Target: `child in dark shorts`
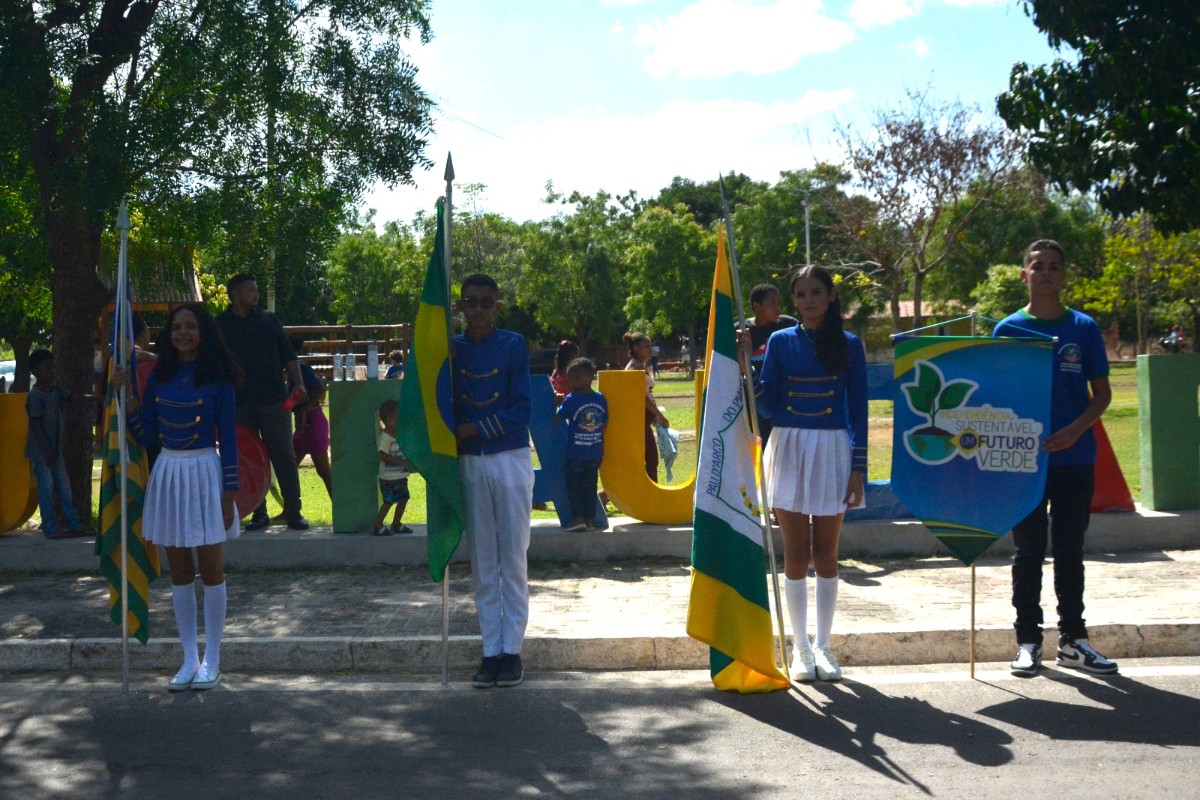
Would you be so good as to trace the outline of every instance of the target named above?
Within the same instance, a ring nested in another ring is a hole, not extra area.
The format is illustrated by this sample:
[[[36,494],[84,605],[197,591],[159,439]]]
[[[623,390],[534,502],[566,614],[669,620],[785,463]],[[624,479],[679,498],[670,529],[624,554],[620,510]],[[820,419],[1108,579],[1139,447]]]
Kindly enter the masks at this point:
[[[378,477],[382,501],[371,535],[384,536],[400,533],[412,533],[413,529],[401,522],[409,498],[408,477],[413,467],[400,449],[395,439],[398,404],[396,400],[387,400],[379,407],[379,416],[382,428],[378,438],[378,454],[380,463]],[[384,521],[393,504],[395,508],[390,526],[385,526]]]

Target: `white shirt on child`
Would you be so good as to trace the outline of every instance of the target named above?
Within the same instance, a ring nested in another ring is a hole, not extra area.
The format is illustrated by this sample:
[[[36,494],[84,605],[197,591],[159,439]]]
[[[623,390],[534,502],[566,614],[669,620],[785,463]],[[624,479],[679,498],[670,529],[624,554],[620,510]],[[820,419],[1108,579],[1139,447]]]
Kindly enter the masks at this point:
[[[394,458],[404,458],[404,454],[397,444],[395,437],[385,431],[380,431],[377,447],[378,451],[386,454]],[[384,463],[381,459],[377,478],[381,480],[396,480],[408,477],[411,473],[405,467]]]

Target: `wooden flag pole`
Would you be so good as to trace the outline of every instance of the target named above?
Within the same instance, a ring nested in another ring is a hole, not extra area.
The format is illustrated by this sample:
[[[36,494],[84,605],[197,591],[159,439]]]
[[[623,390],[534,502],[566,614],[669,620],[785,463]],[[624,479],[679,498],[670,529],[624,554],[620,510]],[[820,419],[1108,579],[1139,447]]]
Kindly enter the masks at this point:
[[[128,616],[129,610],[127,489],[128,455],[125,426],[125,409],[126,387],[122,386],[117,393],[118,443],[120,453],[119,478],[120,483],[121,607],[122,633],[122,694],[129,694],[129,635]],[[120,230],[120,241],[117,290],[114,299],[114,351],[112,355],[118,366],[128,368],[125,350],[127,332],[131,333],[131,325],[127,324],[130,313],[127,289],[128,274],[127,253],[130,223],[124,198],[120,205],[116,227]]]

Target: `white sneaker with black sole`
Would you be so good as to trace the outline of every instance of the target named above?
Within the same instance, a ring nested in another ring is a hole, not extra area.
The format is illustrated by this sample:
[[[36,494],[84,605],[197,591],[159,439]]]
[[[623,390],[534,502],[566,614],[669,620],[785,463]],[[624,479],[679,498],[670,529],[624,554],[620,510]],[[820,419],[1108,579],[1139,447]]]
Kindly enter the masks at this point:
[[[1113,675],[1118,673],[1118,664],[1098,653],[1089,643],[1087,639],[1061,640],[1058,646],[1057,666],[1075,669],[1098,675]]]
[[[1010,670],[1013,675],[1029,677],[1037,674],[1042,662],[1042,645],[1027,643],[1020,644],[1016,655],[1010,665]]]

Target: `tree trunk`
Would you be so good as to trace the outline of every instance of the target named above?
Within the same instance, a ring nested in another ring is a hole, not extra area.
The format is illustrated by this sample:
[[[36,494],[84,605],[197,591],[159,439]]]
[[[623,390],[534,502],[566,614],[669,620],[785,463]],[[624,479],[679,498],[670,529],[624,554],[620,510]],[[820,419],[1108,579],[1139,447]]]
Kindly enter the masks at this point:
[[[913,277],[913,287],[912,291],[913,303],[913,328],[918,329],[922,327],[924,323],[924,319],[921,305],[923,284],[925,273],[917,269]]]
[[[89,224],[84,210],[69,207],[57,209],[47,217],[52,262],[54,266],[53,291],[54,311],[53,349],[58,384],[75,394],[77,400],[64,407],[65,430],[62,447],[75,503],[83,520],[91,520],[92,458],[95,426],[99,416],[97,405],[78,396],[96,392],[93,370],[98,315],[107,297],[96,275],[100,238],[100,229]]]
[[[27,393],[30,389],[30,374],[28,361],[32,346],[32,339],[25,337],[14,337],[8,340],[14,351],[15,367],[14,379],[9,391],[14,392]]]

